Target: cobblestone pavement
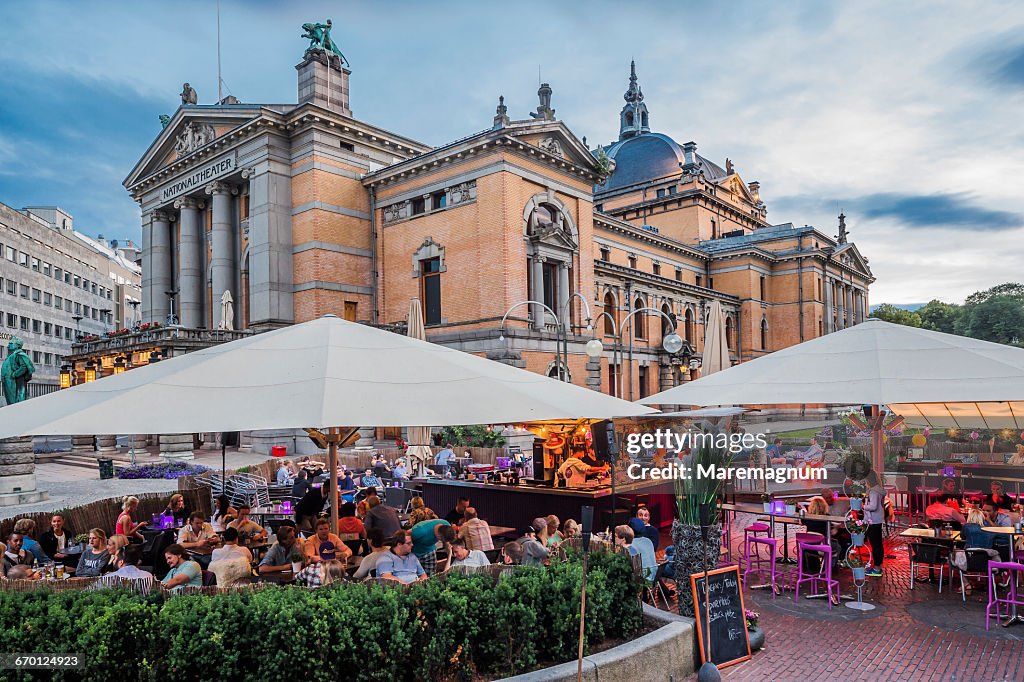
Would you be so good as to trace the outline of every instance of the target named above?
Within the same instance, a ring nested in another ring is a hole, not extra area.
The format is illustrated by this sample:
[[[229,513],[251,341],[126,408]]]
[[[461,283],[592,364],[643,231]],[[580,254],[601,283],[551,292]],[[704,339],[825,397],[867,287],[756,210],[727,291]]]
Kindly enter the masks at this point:
[[[764,590],[743,590],[746,606],[759,612],[766,637],[765,648],[748,661],[721,670],[723,679],[739,681],[804,682],[841,679],[908,681],[1018,682],[1024,680],[1024,623],[1005,629],[992,620],[990,631],[985,631],[986,582],[982,581],[962,602],[958,577],[954,589],[945,582],[940,596],[937,584],[917,583],[911,592],[909,558],[905,541],[893,534],[886,541],[887,554],[896,556],[885,560],[882,578],[869,578],[863,594],[864,600],[878,605],[876,610],[862,613],[839,605],[830,611],[825,600],[804,600],[803,587],[799,604],[794,602],[793,592],[787,591],[775,599]],[[849,568],[838,569],[843,594],[856,594]],[[733,525],[742,539],[742,530],[754,517],[741,515]]]

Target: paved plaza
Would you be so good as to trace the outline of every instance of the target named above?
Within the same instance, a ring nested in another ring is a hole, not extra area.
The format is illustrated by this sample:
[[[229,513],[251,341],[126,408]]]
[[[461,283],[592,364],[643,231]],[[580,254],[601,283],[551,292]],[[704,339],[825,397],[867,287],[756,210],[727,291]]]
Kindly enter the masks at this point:
[[[802,589],[800,603],[795,603],[790,590],[774,599],[764,590],[744,590],[745,607],[759,612],[766,637],[766,647],[747,661],[722,670],[722,679],[741,681],[804,682],[840,679],[903,681],[994,681],[1007,682],[1024,680],[1024,625],[1020,624],[1005,629],[992,621],[990,631],[985,630],[986,587],[984,581],[962,601],[958,577],[953,590],[944,585],[940,596],[937,584],[917,583],[911,592],[909,558],[905,541],[891,533],[886,542],[887,555],[896,556],[885,560],[883,578],[868,578],[863,600],[878,605],[875,610],[862,613],[842,606],[830,610],[823,600],[806,600]],[[850,569],[838,569],[843,595],[855,595]],[[754,517],[740,514],[733,525],[733,537],[742,539],[742,530]]]

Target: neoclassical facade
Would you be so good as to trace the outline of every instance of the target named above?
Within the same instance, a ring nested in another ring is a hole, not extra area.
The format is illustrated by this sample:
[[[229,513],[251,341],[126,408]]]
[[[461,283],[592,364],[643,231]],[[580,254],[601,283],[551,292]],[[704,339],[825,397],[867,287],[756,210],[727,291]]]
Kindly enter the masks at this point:
[[[355,118],[349,106],[349,68],[314,51],[299,63],[297,105],[183,104],[124,182],[143,214],[143,320],[164,322],[169,316],[186,328],[260,331],[332,313],[350,320],[388,326],[405,320],[412,297],[422,301],[429,340],[634,399],[697,377],[709,304],[717,300],[725,311],[730,350],[740,362],[861,321],[867,313],[871,269],[848,237],[842,215],[836,238],[815,227],[770,223],[759,182],[745,182],[729,159],[721,166],[698,154],[695,142],[680,143],[652,130],[652,117],[632,66],[616,142],[591,148],[555,116],[550,85],[541,85],[537,109],[522,119],[513,119],[502,97],[486,129],[435,149]],[[674,329],[688,342],[681,352],[671,355],[661,348],[662,337]],[[589,359],[583,348],[594,336],[604,341],[604,356]]]

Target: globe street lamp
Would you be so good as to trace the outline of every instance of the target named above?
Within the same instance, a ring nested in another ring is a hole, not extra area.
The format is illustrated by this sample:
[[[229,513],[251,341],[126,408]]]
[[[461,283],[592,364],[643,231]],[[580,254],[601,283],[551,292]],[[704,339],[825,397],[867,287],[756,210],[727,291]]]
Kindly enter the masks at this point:
[[[621,326],[617,325],[613,316],[606,311],[602,311],[598,318],[607,316],[612,325],[612,337],[616,342],[612,349],[612,365],[621,368],[622,344],[622,337],[626,328],[636,314],[643,312],[652,312],[660,315],[673,326],[673,331],[662,338],[662,347],[667,354],[675,355],[689,345],[675,332],[675,321],[664,312],[654,308],[645,307],[636,309],[630,312],[622,322]],[[589,357],[594,358],[600,357],[604,350],[603,343],[595,337],[586,344],[586,352]],[[622,381],[616,381],[616,397],[622,397]],[[616,362],[616,353],[618,353],[619,362]],[[629,376],[631,380],[631,369]]]
[[[506,319],[513,310],[522,305],[536,305],[541,307],[549,313],[554,318],[556,326],[556,361],[558,372],[558,380],[566,382],[572,381],[568,371],[568,332],[562,320],[569,320],[569,308],[573,299],[579,297],[586,310],[587,330],[592,331],[590,311],[589,305],[584,296],[578,292],[574,292],[565,303],[562,310],[562,317],[544,303],[533,300],[520,301],[509,308],[501,319],[499,341],[505,341],[504,333]]]

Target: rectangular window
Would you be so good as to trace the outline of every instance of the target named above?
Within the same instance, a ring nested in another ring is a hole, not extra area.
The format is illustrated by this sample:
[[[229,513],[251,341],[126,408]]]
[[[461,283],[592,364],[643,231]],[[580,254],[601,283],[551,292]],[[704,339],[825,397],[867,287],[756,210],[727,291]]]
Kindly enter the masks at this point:
[[[549,262],[542,263],[543,283],[543,303],[553,310],[557,310],[559,297],[557,284],[558,280],[558,268],[557,264]]]
[[[597,204],[594,208],[595,211],[598,212],[602,212],[603,210],[603,204]]]
[[[677,191],[677,187],[675,185],[668,187],[668,194],[671,195],[675,195]]]
[[[696,286],[701,287],[702,285],[702,276],[700,275],[696,275]]]
[[[79,276],[75,275],[73,278],[73,284],[76,288],[81,286],[81,279]]]
[[[62,280],[63,278],[63,271],[62,269],[58,267],[54,267],[53,272],[53,277],[58,280]]]
[[[628,257],[628,259],[629,267],[635,269],[636,269],[637,265],[637,257],[632,255]]]
[[[436,325],[441,324],[442,320],[441,304],[440,257],[421,260],[421,292],[424,308],[424,319],[426,325]]]
[[[94,281],[91,284],[91,293],[95,295],[97,294],[97,285]]]
[[[653,263],[652,266],[652,273],[657,276],[660,276],[661,272],[661,267],[659,263]]]
[[[12,262],[16,262],[16,253],[14,248],[7,246],[4,251],[5,253],[5,257],[8,261]]]
[[[45,353],[44,356],[44,364],[47,365],[53,365],[52,360],[53,356],[52,353]]]
[[[112,290],[108,289],[106,291],[106,297],[108,300],[112,300]]]
[[[759,286],[760,300],[766,300],[766,280],[764,276],[760,276],[759,281]]]
[[[6,319],[6,323],[8,327],[12,328],[16,328],[18,325],[18,316],[11,313],[7,313]]]
[[[665,196],[666,192],[665,188],[661,188],[656,190],[656,197],[658,198],[662,198]]]
[[[29,259],[28,254],[23,252],[19,252],[19,261],[18,261],[20,265],[27,268],[29,264]]]
[[[607,248],[600,248],[600,257],[601,261],[608,262],[610,261],[610,250]]]
[[[20,317],[20,329],[24,331],[28,331],[29,327],[30,319],[26,317]]]
[[[94,307],[91,312],[92,313],[91,315],[93,320],[97,320],[98,318],[98,310]]]
[[[42,333],[42,325],[41,321],[33,319],[32,322],[32,333]]]
[[[71,273],[67,272],[64,272],[64,276],[63,278],[65,283],[70,284],[72,283],[72,280]]]
[[[32,270],[38,272],[40,269],[40,262],[37,258],[33,257],[30,260],[30,266]]]
[[[47,276],[51,276],[52,268],[50,263],[43,262],[42,267],[42,273]]]
[[[82,307],[80,303],[75,301],[74,306],[74,311],[76,315],[81,315],[82,313]]]
[[[59,338],[63,335],[63,330],[61,325],[54,325],[53,332],[53,336]]]
[[[52,327],[53,327],[52,323],[47,322],[45,323],[44,324],[44,334],[52,336]]]
[[[714,281],[712,277],[708,277],[708,288],[713,290],[714,286]]]
[[[82,305],[82,313],[84,317],[89,317],[90,313],[90,306],[86,305]],[[76,304],[76,310],[77,308],[77,304]]]
[[[6,285],[7,293],[13,296],[17,296],[17,289],[18,285],[15,281],[8,279],[6,281]]]
[[[33,362],[37,364],[40,364],[42,360],[42,355],[41,351],[33,351]]]
[[[354,322],[357,320],[357,302],[345,301],[344,306],[343,319]]]
[[[65,327],[64,330],[64,336],[66,340],[71,340],[72,336],[72,331],[70,327]]]
[[[59,310],[63,309],[63,298],[59,296],[56,296],[54,301],[54,305],[55,309]]]
[[[425,200],[423,197],[419,197],[412,200],[411,205],[411,215],[417,215],[425,213]]]
[[[442,191],[441,192],[437,192],[431,195],[433,209],[441,209],[446,207],[446,192]]]
[[[52,295],[48,292],[44,292],[43,297],[43,304],[47,306],[52,306]]]
[[[42,291],[33,287],[31,295],[31,300],[37,303],[41,303],[42,299]]]
[[[676,268],[675,271],[675,277],[676,281],[682,281],[682,276],[683,272],[681,268]]]
[[[640,366],[638,369],[639,399],[645,398],[649,395],[648,370],[648,366]]]
[[[30,287],[27,285],[20,285],[20,297],[28,300],[30,293]]]
[[[609,378],[609,395],[613,396],[617,396],[617,378],[618,366],[609,364],[609,370],[608,374]]]

